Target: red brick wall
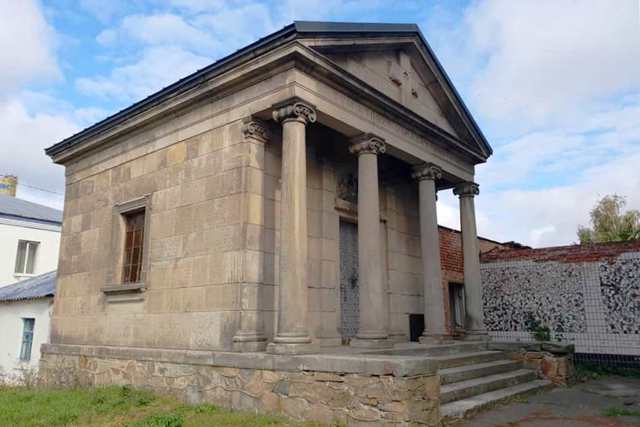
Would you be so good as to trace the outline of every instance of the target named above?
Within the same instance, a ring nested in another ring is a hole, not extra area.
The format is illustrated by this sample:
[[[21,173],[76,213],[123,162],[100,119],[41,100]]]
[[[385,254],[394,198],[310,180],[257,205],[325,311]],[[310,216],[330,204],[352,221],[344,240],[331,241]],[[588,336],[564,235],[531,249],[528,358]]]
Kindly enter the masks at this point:
[[[489,251],[481,254],[481,262],[485,263],[500,262],[518,260],[528,260],[539,262],[552,261],[569,263],[590,262],[599,261],[605,259],[613,259],[626,252],[631,252],[640,251],[640,240],[634,241],[603,243],[580,245],[574,245],[553,247],[534,249],[506,249]]]
[[[454,333],[449,329],[450,319],[449,283],[463,283],[463,268],[464,264],[463,259],[461,232],[441,226],[439,226],[439,234],[441,258],[444,298],[445,316],[447,320],[447,327],[450,333]],[[479,244],[481,252],[489,251],[498,247],[503,247],[500,243],[482,238],[479,238]]]

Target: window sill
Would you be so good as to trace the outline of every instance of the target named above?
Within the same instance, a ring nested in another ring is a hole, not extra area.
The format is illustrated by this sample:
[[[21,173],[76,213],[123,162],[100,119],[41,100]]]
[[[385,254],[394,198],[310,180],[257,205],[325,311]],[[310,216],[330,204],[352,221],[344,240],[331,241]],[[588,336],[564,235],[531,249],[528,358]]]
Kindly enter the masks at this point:
[[[20,273],[14,273],[14,278],[19,279],[26,278],[30,278],[38,276],[36,275],[38,274]]]
[[[136,283],[132,284],[119,284],[106,286],[101,289],[107,298],[107,302],[139,301],[143,300],[143,293],[146,289],[144,283]]]

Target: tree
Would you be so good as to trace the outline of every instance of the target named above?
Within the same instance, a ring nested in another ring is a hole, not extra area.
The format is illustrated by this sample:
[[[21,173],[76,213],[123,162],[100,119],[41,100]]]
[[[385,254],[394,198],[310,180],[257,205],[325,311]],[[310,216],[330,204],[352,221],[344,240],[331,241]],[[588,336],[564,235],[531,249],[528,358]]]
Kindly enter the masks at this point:
[[[626,204],[626,198],[615,194],[605,196],[600,200],[597,203],[590,213],[591,223],[591,228],[587,227],[579,226],[577,233],[581,244],[590,243],[621,241],[640,239],[640,211],[636,210],[629,210],[623,213],[623,209]]]

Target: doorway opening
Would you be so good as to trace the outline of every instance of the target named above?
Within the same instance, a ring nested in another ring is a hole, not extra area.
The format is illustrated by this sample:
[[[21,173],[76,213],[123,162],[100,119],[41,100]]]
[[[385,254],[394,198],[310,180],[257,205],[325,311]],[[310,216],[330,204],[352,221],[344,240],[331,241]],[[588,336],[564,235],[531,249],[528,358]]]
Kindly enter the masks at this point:
[[[341,320],[341,333],[343,345],[348,345],[352,338],[356,336],[359,325],[359,289],[358,266],[358,236],[357,224],[350,222],[341,220],[339,227],[340,249],[340,298]]]
[[[465,324],[465,312],[464,289],[464,284],[460,283],[450,282],[448,287],[449,291],[450,324],[451,331],[453,332],[454,336],[464,334]]]

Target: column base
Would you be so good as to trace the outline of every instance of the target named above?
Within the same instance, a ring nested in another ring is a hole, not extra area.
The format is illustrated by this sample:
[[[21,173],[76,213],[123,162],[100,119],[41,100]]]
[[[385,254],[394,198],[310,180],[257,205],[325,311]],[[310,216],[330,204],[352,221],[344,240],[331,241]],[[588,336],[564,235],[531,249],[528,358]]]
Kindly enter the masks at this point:
[[[267,345],[266,352],[274,354],[286,354],[290,355],[299,354],[307,354],[319,352],[319,344],[312,342],[311,338],[308,334],[301,332],[292,332],[290,333],[283,333],[277,334],[273,341]]]
[[[374,338],[376,339],[353,337],[350,342],[350,346],[355,348],[376,349],[389,349],[393,347],[395,343],[387,338]]]
[[[437,345],[451,343],[453,342],[453,338],[451,335],[439,334],[424,334],[418,338],[421,344],[433,345]]]
[[[233,342],[233,351],[236,351],[244,353],[255,353],[264,351],[267,347],[267,337],[259,331],[240,331],[231,339]]]
[[[233,343],[232,347],[233,351],[240,352],[261,352],[265,351],[267,344],[267,338],[262,334],[257,332],[243,331],[239,331],[232,339]]]

